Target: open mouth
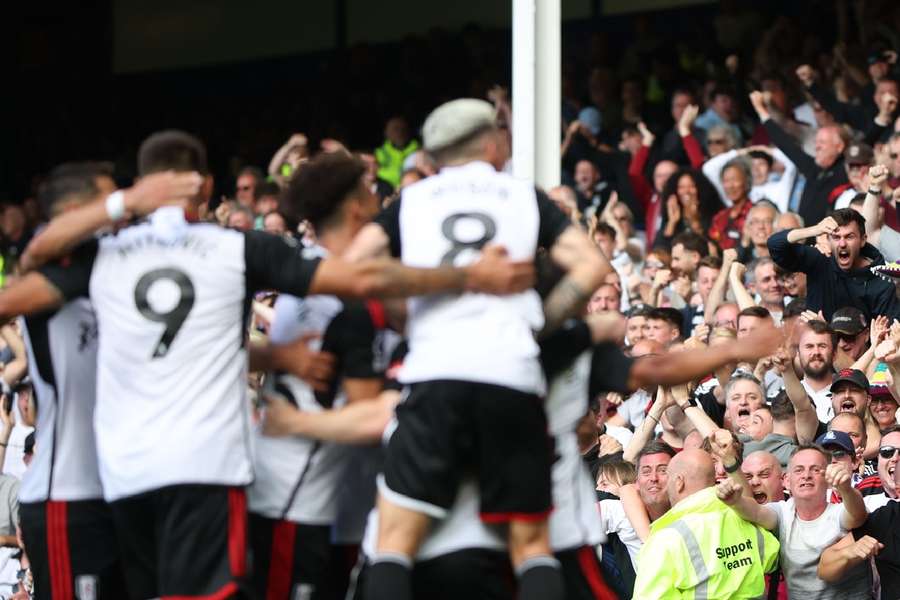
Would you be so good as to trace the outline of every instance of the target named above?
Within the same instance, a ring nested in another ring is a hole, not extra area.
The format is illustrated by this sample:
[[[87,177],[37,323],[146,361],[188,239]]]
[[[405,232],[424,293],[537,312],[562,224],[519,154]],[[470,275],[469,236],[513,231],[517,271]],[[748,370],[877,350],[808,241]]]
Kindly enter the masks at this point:
[[[810,482],[799,483],[798,489],[813,489],[814,487],[812,483]]]
[[[892,476],[893,476],[894,473],[896,469],[896,465],[895,464],[888,467],[888,474]]]
[[[739,408],[737,412],[737,416],[740,417],[749,417],[750,415],[750,410],[747,408]]]
[[[841,402],[840,407],[840,412],[855,412],[856,409],[855,404],[852,400],[846,400]]]
[[[850,255],[849,251],[845,250],[838,250],[837,255],[838,259],[843,262],[848,261],[850,257]]]
[[[753,496],[754,500],[759,504],[765,504],[767,501],[767,497],[765,493],[763,492],[757,492],[753,494]]]

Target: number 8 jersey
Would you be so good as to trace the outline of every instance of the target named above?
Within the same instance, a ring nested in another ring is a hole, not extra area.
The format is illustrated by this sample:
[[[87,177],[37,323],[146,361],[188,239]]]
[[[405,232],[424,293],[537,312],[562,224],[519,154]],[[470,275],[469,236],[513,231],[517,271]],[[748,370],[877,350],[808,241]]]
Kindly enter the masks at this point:
[[[390,238],[392,254],[411,267],[436,267],[442,264],[461,266],[477,260],[481,248],[488,244],[502,245],[514,261],[533,260],[538,247],[549,248],[571,223],[545,195],[526,182],[498,172],[486,162],[477,161],[460,166],[443,168],[439,174],[404,188],[401,199],[387,208],[375,219]],[[408,337],[410,350],[398,379],[403,383],[448,379],[479,382],[504,386],[528,393],[543,394],[545,386],[535,334],[544,324],[541,300],[535,290],[529,290],[515,295],[498,296],[476,293],[431,295],[409,299]]]
[[[319,260],[308,260],[282,238],[259,232],[243,233],[206,224],[192,224],[173,240],[157,234],[150,222],[127,228],[80,248],[71,258],[67,268],[56,270],[51,280],[67,299],[88,294],[97,316],[99,335],[97,393],[94,421],[104,497],[109,501],[176,484],[247,485],[252,479],[249,414],[246,393],[247,354],[245,347],[245,326],[252,294],[259,289],[280,289],[299,296],[305,295]]]

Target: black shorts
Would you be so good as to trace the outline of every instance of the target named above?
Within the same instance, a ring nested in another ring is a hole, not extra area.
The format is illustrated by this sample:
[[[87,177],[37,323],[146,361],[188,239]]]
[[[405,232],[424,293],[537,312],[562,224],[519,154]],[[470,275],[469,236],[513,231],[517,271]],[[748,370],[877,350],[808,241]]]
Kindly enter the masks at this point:
[[[551,470],[553,459],[553,440],[548,434],[543,402],[538,396],[491,384],[445,380],[438,380],[411,384],[407,397],[396,408],[397,426],[389,439],[380,491],[389,502],[442,519],[455,499],[462,475],[476,472],[481,496],[481,519],[487,522],[535,521],[544,520],[552,507]]]
[[[458,600],[468,598],[483,600],[513,600],[516,596],[516,579],[507,553],[484,549],[464,549],[415,564],[412,576],[413,596],[416,600]],[[351,585],[352,595],[348,594],[349,600],[367,600],[362,593],[369,565],[364,560],[354,572]]]
[[[77,598],[85,600],[117,600],[128,597],[122,572],[112,519],[108,505],[100,500],[71,501],[52,501],[20,504],[19,511],[22,533],[34,580],[35,599]]]
[[[247,523],[246,496],[243,488],[209,485],[177,485],[155,490],[110,503],[127,583],[132,598],[141,599],[173,596],[183,598],[197,597],[230,598],[238,595],[246,588],[247,558]]]
[[[251,513],[249,517],[253,572],[252,581],[257,597],[269,600],[290,600],[294,598],[317,600],[322,598],[321,590],[331,551],[330,544],[330,525],[305,525],[283,520],[274,519]]]
[[[554,553],[561,566],[565,587],[565,596],[567,600],[615,600],[619,597],[606,583],[602,574],[600,562],[595,548],[588,546]]]

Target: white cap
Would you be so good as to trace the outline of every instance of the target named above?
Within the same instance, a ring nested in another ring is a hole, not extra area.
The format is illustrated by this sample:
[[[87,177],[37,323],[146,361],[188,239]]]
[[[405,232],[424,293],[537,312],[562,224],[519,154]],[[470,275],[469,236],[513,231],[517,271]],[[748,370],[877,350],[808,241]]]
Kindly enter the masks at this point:
[[[478,130],[485,129],[496,125],[496,114],[493,105],[486,101],[472,98],[464,98],[447,102],[436,108],[426,119],[422,129],[422,135],[424,148],[429,151],[438,150],[449,146],[465,138]]]

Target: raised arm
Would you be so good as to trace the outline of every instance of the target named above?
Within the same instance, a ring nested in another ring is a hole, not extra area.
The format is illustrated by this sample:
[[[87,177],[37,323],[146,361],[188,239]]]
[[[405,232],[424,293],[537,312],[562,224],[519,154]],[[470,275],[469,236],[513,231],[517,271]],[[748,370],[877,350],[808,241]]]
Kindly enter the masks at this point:
[[[713,323],[716,310],[724,302],[731,266],[737,259],[737,251],[733,248],[723,250],[723,263],[716,280],[708,296],[704,311],[704,322],[709,324]]]
[[[794,360],[789,350],[782,350],[780,354],[784,365],[783,379],[787,395],[794,409],[797,438],[798,444],[809,444],[814,441],[819,422],[812,402],[794,370]]]
[[[15,280],[0,290],[0,321],[5,322],[19,315],[38,313],[61,306],[64,302],[64,298],[58,289],[43,275],[37,272],[31,272]]]
[[[692,126],[699,112],[699,105],[688,105],[683,111],[677,126],[682,145],[688,157],[692,169],[699,169],[703,164],[705,159],[702,147],[698,140],[692,133]]]
[[[0,330],[0,334],[13,353],[14,359],[5,365],[2,375],[3,381],[10,387],[19,381],[27,374],[28,368],[28,363],[27,354],[23,338],[12,324],[6,324]]]
[[[627,484],[619,488],[619,495],[626,517],[637,535],[642,542],[646,541],[650,534],[650,519],[646,507],[640,497],[636,484]]]
[[[779,211],[784,212],[788,211],[789,207],[790,196],[796,180],[797,168],[787,155],[776,147],[772,153],[774,159],[784,165],[784,171],[780,179],[775,183],[770,184],[767,188],[767,197],[778,207]]]
[[[851,472],[845,464],[833,463],[827,466],[825,476],[826,481],[830,487],[838,492],[842,500],[841,526],[847,530],[853,529],[860,526],[865,522],[868,512],[860,492],[852,486]]]
[[[639,452],[652,438],[656,427],[659,423],[663,413],[668,408],[667,401],[667,395],[661,386],[657,391],[655,401],[648,412],[646,416],[637,429],[623,452],[623,460],[635,464]]]
[[[707,438],[719,428],[706,413],[703,409],[691,402],[689,391],[686,384],[680,384],[672,387],[671,393],[675,402],[687,418],[694,426],[703,438]]]
[[[777,516],[772,509],[764,505],[759,505],[750,497],[743,495],[743,486],[734,479],[730,477],[718,483],[716,491],[719,499],[730,506],[745,520],[771,531],[775,530],[778,524]]]
[[[750,94],[750,101],[767,133],[775,146],[787,155],[801,173],[808,177],[814,177],[819,170],[813,158],[805,153],[798,143],[772,119],[769,111],[765,104],[762,92],[755,91]]]
[[[866,235],[870,237],[881,229],[878,223],[878,216],[882,191],[882,187],[886,181],[889,174],[888,168],[883,165],[876,165],[869,168],[869,181],[868,188],[863,205],[863,215],[866,225]]]
[[[26,272],[39,267],[54,259],[62,257],[80,243],[88,239],[103,229],[127,218],[145,215],[166,204],[182,204],[196,196],[204,182],[203,177],[196,173],[161,172],[145,176],[131,188],[113,194],[106,198],[100,198],[83,206],[67,211],[53,219],[29,244],[22,256],[20,263],[22,270]]]
[[[727,162],[738,156],[738,150],[730,150],[730,151],[720,154],[709,159],[702,165],[702,171],[707,178],[713,185],[716,189],[722,202],[727,206],[731,206],[731,202],[725,194],[721,176],[722,169]]]
[[[729,273],[729,285],[740,309],[743,310],[756,305],[755,301],[744,285],[743,280],[743,276],[746,271],[746,267],[742,263],[734,262],[731,266]]]
[[[740,468],[742,459],[736,455],[734,440],[732,433],[724,429],[717,428],[710,434],[709,439],[713,455],[718,458],[727,474],[729,479],[741,489],[741,498],[748,500],[754,503],[752,490],[747,479],[744,475]]]
[[[826,549],[820,558],[817,570],[818,577],[829,583],[838,583],[842,581],[852,568],[876,556],[885,546],[870,536],[864,536],[854,542],[853,533],[849,533],[840,540]]]

